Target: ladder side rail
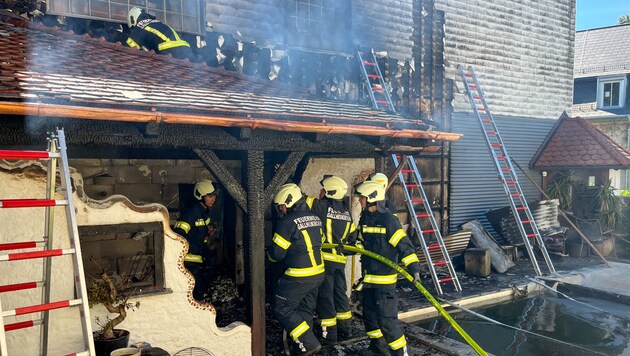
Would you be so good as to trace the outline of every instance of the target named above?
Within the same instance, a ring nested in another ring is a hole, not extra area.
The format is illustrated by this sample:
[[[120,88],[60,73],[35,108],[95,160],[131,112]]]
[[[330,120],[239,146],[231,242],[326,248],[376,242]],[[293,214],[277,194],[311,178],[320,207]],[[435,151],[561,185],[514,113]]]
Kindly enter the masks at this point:
[[[391,112],[395,114],[395,110],[387,84],[378,64],[378,62],[375,54],[373,49],[371,49],[372,58],[374,63],[375,63],[375,69],[380,79],[380,82],[383,88],[383,92],[385,96],[388,103],[388,107]]]
[[[412,225],[416,230],[418,234],[419,240],[421,246],[427,262],[427,267],[429,270],[436,289],[441,296],[442,290],[439,282],[439,278],[435,270],[432,259],[419,222],[416,215],[417,215],[416,211],[411,200],[411,196],[407,188],[402,171],[398,172],[398,177],[403,187],[405,198],[411,217],[410,218]],[[399,166],[399,162],[396,156],[396,154],[392,154],[392,158],[395,166]]]
[[[463,67],[460,66],[460,73],[465,85],[466,92],[474,112],[481,126],[484,139],[488,147],[498,173],[499,178],[510,203],[510,207],[517,221],[517,225],[524,241],[529,256],[531,260],[537,275],[542,275],[542,274],[529,239],[522,223],[519,217],[518,211],[506,181],[505,176],[495,153],[492,148],[492,144],[485,129],[482,115],[479,111],[473,94],[465,74]],[[487,115],[490,121],[495,127],[493,118],[489,112],[482,90],[480,89],[478,80],[471,66],[469,68],[475,87],[482,101]],[[503,152],[508,160],[507,152],[503,150],[504,144],[499,142],[502,154]],[[500,138],[499,134],[495,135]]]
[[[42,304],[50,303],[51,297],[52,263],[50,259],[46,258],[43,261],[42,280],[46,282],[42,289]],[[47,178],[46,195],[46,199],[51,200],[55,198],[56,188],[57,162],[57,158],[51,158],[48,162]],[[51,207],[47,206],[45,210],[44,240],[46,245],[45,250],[53,250],[54,211]],[[50,325],[50,314],[48,310],[42,311],[42,326],[40,329],[40,339],[42,354],[47,356],[48,352]],[[51,133],[48,138],[48,152],[58,155],[58,146],[56,137]]]
[[[369,94],[372,104],[375,109],[378,109],[379,107],[377,103],[376,98],[372,89],[372,85],[369,79],[369,77],[364,63],[365,59],[362,56],[360,51],[357,51],[357,58],[359,62],[362,74],[363,74],[364,81],[367,85],[367,90]]]
[[[414,179],[415,179],[422,198],[424,207],[434,231],[434,235],[437,240],[445,262],[449,271],[451,278],[453,278],[453,283],[457,291],[461,291],[461,286],[445,244],[431,207],[431,204],[428,199],[422,183],[422,177],[413,156],[409,156],[408,161],[414,173]]]
[[[0,355],[3,356],[8,356],[8,352],[6,336],[5,329],[4,318],[2,315],[3,312],[1,298],[0,299]]]
[[[515,188],[522,199],[522,204],[525,209],[524,210],[529,221],[532,229],[540,246],[540,250],[551,273],[555,273],[555,269],[546,249],[545,246],[530,209],[527,203],[520,185],[516,171],[501,136],[493,116],[490,111],[476,74],[471,65],[468,70],[472,73],[472,77],[474,81],[486,114],[491,124],[497,140],[500,145],[499,147],[504,156],[505,163],[510,171],[511,179],[514,183]],[[514,208],[513,211],[515,218],[519,219],[519,224],[523,224],[520,221],[520,216]],[[522,233],[526,241],[529,242],[526,231]],[[507,184],[504,179],[503,182],[507,187]],[[493,155],[498,164],[498,159]],[[510,194],[508,186],[507,193]],[[496,166],[501,170],[500,169],[500,165]]]
[[[64,131],[60,128],[57,132],[58,143],[61,156],[60,164],[61,172],[61,189],[69,203],[66,206],[66,215],[71,245],[75,250],[74,256],[74,281],[77,297],[83,301],[80,306],[82,328],[83,330],[85,347],[91,354],[95,354],[92,328],[89,310],[88,302],[86,281],[84,273],[83,263],[78,230],[76,220],[75,210],[68,164],[67,149]]]

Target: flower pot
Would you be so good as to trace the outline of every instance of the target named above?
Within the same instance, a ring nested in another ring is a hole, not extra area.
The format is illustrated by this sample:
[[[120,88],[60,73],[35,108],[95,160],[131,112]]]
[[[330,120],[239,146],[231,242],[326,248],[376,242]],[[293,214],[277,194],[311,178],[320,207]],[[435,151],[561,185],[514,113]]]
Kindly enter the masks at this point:
[[[125,347],[125,348],[118,349],[111,352],[110,356],[140,356],[141,354],[141,349],[135,348],[129,348]]]
[[[103,339],[98,332],[93,332],[94,337],[95,351],[96,356],[110,356],[111,352],[115,350],[127,347],[129,342],[129,331],[120,329],[114,329],[114,334],[116,337],[112,339]]]

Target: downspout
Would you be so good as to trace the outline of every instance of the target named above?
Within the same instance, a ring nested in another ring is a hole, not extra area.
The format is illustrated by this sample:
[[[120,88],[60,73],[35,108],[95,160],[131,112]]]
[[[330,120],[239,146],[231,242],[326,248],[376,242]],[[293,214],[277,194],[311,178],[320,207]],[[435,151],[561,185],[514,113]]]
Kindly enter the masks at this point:
[[[627,168],[625,174],[626,181],[625,184],[625,188],[626,190],[630,190],[630,168]],[[630,116],[628,116],[628,123],[627,136],[627,140],[626,149],[630,150]]]

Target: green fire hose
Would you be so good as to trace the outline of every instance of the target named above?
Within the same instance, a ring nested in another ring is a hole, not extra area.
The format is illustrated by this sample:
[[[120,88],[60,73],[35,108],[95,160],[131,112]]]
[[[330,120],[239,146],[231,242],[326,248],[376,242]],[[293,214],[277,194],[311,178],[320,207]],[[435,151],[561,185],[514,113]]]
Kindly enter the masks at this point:
[[[486,356],[488,355],[457,323],[444,309],[436,299],[424,288],[420,282],[413,284],[432,305],[439,313],[459,334],[474,350],[477,354]],[[394,269],[408,280],[413,283],[413,276],[395,263],[382,256],[368,250],[348,245],[341,245],[347,251],[361,254],[374,259]],[[322,243],[322,248],[335,248],[337,244]]]

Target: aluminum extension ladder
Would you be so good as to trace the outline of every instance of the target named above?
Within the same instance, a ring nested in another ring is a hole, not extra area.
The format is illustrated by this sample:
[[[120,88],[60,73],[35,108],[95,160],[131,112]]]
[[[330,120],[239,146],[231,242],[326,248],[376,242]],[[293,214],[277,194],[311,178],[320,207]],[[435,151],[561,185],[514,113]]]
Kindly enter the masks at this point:
[[[454,289],[458,292],[462,290],[461,286],[438,226],[432,211],[430,202],[427,197],[422,185],[422,178],[413,156],[402,156],[400,162],[397,154],[392,154],[392,159],[398,172],[398,176],[404,191],[406,203],[409,211],[411,222],[419,237],[420,243],[433,281],[438,294],[443,295],[442,284],[452,282]],[[420,220],[429,221],[431,229],[423,229]],[[439,253],[435,262],[430,254],[434,251]],[[421,210],[416,209],[416,204],[421,204]],[[405,177],[406,173],[410,178],[408,183]],[[436,267],[440,269],[440,274],[439,276]],[[404,166],[408,166],[405,170]]]
[[[0,311],[3,315],[0,319],[0,355],[8,356],[6,332],[41,325],[40,339],[42,355],[48,355],[49,311],[62,308],[76,306],[80,308],[84,345],[85,350],[70,355],[94,355],[95,353],[83,265],[69,172],[64,131],[59,128],[56,134],[49,133],[47,151],[22,151],[0,150],[0,159],[13,160],[41,160],[48,159],[46,199],[0,199],[0,209],[46,207],[43,239],[39,241],[4,243],[0,244],[0,251],[4,251],[43,248],[35,251],[0,254],[0,262],[5,264],[2,270],[9,274],[10,261],[44,258],[44,268],[42,280],[0,286],[0,293],[42,288],[42,304],[22,307],[11,310],[3,310],[0,303]],[[64,255],[73,255],[75,295],[79,298],[51,302],[51,262],[49,258]],[[70,243],[70,249],[53,249],[54,210],[50,207],[65,206]],[[41,319],[5,324],[4,317],[40,313]],[[63,200],[55,200],[57,169],[59,164]]]
[[[368,59],[364,58],[362,51],[357,51],[356,55],[359,62],[364,81],[366,83],[368,91],[372,104],[375,109],[384,109],[395,114],[395,109],[386,83],[380,69],[373,49],[371,49],[370,58]]]
[[[478,119],[481,126],[484,138],[490,151],[501,182],[509,201],[512,212],[515,218],[531,261],[537,275],[541,277],[542,271],[534,252],[532,240],[536,241],[551,275],[556,272],[521,188],[515,171],[508,153],[486,101],[473,68],[469,66],[466,70],[460,63],[458,70],[468,97],[474,112]]]

